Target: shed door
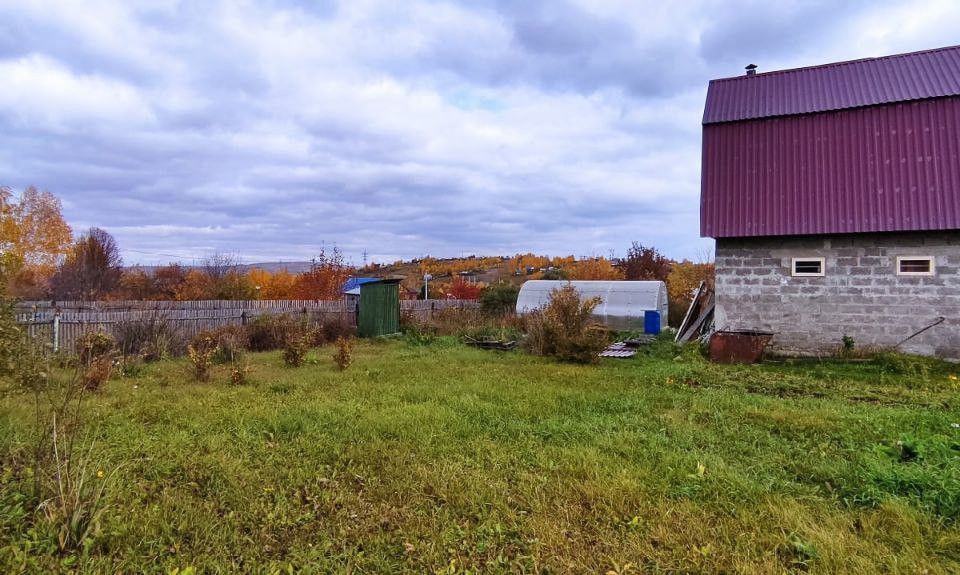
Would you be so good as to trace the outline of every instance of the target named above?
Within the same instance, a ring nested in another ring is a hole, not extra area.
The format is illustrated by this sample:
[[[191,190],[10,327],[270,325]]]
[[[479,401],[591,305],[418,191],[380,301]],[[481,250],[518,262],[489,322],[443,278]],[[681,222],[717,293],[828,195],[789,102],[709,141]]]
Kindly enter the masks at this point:
[[[397,333],[399,329],[399,283],[372,283],[361,285],[361,291],[358,330],[360,337],[373,337]]]

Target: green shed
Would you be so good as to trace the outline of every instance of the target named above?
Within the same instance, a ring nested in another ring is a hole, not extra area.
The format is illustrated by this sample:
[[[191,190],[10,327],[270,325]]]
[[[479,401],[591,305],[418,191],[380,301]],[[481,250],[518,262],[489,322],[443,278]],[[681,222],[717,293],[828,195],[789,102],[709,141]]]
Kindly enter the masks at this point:
[[[360,286],[360,295],[358,321],[358,334],[362,337],[373,337],[398,333],[400,329],[399,323],[400,315],[399,292],[400,280],[388,279],[365,283]]]

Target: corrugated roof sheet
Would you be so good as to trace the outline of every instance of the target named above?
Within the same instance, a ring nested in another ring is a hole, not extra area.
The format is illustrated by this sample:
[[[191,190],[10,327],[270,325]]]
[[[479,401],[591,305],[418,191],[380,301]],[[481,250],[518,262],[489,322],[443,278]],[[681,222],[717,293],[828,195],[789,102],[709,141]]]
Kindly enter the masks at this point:
[[[846,110],[825,114],[791,116],[703,126],[701,216],[701,235],[715,238],[730,237],[960,229],[960,98],[952,97]]]
[[[709,85],[703,121],[707,124],[820,112],[948,96],[960,96],[960,45],[933,50],[867,59],[714,80]]]
[[[345,282],[342,288],[342,293],[354,292],[354,290],[359,290],[360,285],[381,280],[378,278],[352,277]],[[359,291],[355,291],[355,295],[359,295]]]

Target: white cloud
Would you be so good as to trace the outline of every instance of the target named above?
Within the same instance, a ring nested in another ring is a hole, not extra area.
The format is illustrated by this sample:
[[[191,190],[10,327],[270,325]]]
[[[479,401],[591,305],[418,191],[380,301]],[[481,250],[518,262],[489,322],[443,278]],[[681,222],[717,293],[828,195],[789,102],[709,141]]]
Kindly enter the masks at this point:
[[[33,54],[20,58],[0,61],[0,76],[3,80],[3,88],[0,92],[0,114],[6,114],[28,124],[38,122],[52,128],[62,128],[67,124],[108,122],[139,125],[150,124],[155,118],[149,105],[135,87],[119,81],[94,75],[77,74],[62,64],[40,54]]]
[[[677,257],[695,257],[709,241],[698,239],[700,119],[707,80],[739,73],[749,57],[765,70],[949,44],[958,9],[950,2],[915,5],[848,3],[840,11],[830,2],[775,4],[752,2],[637,3],[626,0],[500,3],[353,0],[323,9],[281,0],[201,3],[96,1],[65,3],[53,11],[43,1],[0,5],[0,126],[6,137],[0,147],[0,182],[13,186],[40,185],[62,196],[69,220],[79,228],[94,224],[114,232],[131,261],[157,261],[217,249],[241,254],[246,259],[307,259],[324,243],[339,243],[356,261],[363,250],[388,258],[480,252],[544,251],[555,254],[623,253],[634,239]]]

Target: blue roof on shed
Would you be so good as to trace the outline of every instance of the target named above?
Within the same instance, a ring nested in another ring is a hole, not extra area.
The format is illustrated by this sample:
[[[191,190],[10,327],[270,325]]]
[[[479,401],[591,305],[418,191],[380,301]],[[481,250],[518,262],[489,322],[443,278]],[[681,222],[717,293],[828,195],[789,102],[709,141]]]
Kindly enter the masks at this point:
[[[380,281],[380,278],[356,277],[352,277],[347,280],[341,290],[343,293],[359,288],[360,285],[367,283],[373,282]]]

